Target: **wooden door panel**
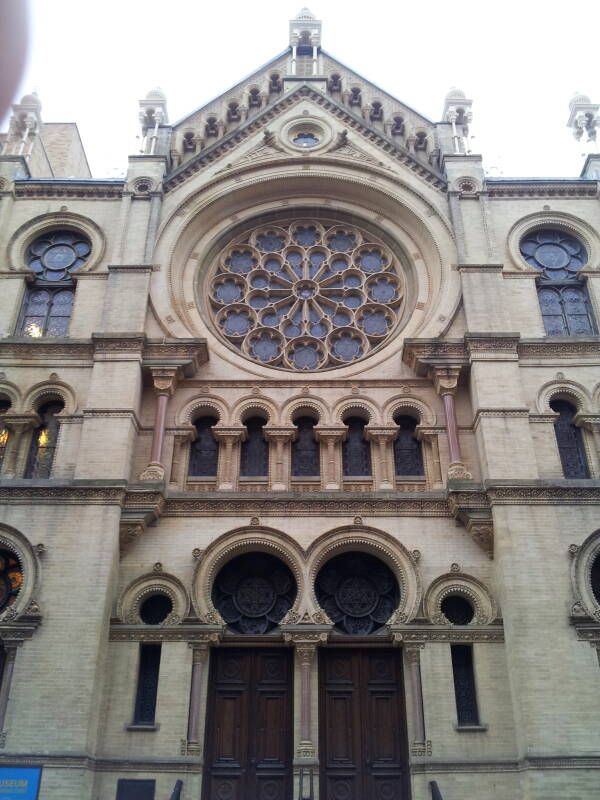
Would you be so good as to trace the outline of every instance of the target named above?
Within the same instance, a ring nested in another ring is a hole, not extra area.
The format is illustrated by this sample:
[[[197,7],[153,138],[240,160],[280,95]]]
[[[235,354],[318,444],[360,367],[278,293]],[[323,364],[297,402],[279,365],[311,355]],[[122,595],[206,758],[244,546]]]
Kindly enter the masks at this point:
[[[287,696],[283,693],[266,692],[259,692],[254,716],[255,736],[254,756],[257,768],[261,765],[274,766],[284,766],[286,753],[288,744],[285,738],[287,718]]]
[[[247,693],[219,693],[215,699],[215,716],[216,724],[214,728],[215,747],[213,751],[214,755],[214,766],[222,766],[226,764],[242,768],[245,764],[247,748],[247,743],[245,733],[243,729],[244,721],[247,717],[247,704],[248,698]]]
[[[356,750],[354,723],[355,718],[354,699],[352,693],[341,693],[329,691],[326,698],[326,708],[327,730],[326,742],[327,742],[327,767],[341,766],[346,767],[350,765],[355,766]]]

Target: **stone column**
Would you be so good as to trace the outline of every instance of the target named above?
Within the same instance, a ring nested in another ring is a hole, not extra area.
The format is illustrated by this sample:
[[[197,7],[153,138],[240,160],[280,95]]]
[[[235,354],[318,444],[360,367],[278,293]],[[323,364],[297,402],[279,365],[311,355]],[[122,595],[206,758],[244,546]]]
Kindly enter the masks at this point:
[[[448,479],[470,480],[472,476],[466,469],[462,460],[458,435],[458,429],[455,408],[455,397],[461,367],[435,367],[432,371],[432,377],[436,391],[443,398],[446,420],[446,427],[449,447],[450,459],[447,475]]]
[[[422,684],[420,662],[420,651],[425,646],[421,643],[408,645],[406,648],[406,661],[408,666],[413,708],[414,730],[413,745],[425,745],[425,727]]]
[[[273,491],[285,491],[289,489],[290,467],[291,443],[296,434],[296,427],[286,427],[276,428],[264,427],[264,433],[265,437],[270,443],[270,456],[269,460],[270,470],[270,489]]]
[[[319,428],[318,425],[315,429],[315,434],[318,440],[325,446],[321,448],[322,470],[325,490],[339,490],[341,487],[341,456],[340,445],[345,440],[347,431],[346,427],[336,428]]]
[[[162,463],[162,454],[165,432],[167,411],[169,399],[174,393],[179,371],[179,367],[150,367],[150,372],[153,386],[157,399],[150,462],[140,476],[140,480],[163,481],[165,474],[165,469]]]
[[[239,475],[239,468],[233,463],[234,459],[235,446],[240,442],[245,440],[247,432],[245,427],[228,428],[215,426],[213,429],[213,434],[220,444],[218,464],[217,489],[223,491],[233,491],[237,488],[237,484]]]
[[[199,754],[200,738],[200,707],[203,670],[208,658],[209,650],[208,644],[203,644],[189,643],[192,650],[192,672],[189,705],[187,736],[187,746],[188,754],[195,745]]]
[[[17,650],[22,642],[4,641],[5,655],[5,661],[0,688],[0,745],[4,746],[6,736],[5,725],[6,713],[10,696],[10,690]]]
[[[21,477],[22,467],[24,460],[22,456],[22,443],[24,435],[30,430],[40,425],[41,421],[39,417],[35,412],[30,414],[14,415],[7,414],[4,418],[4,423],[9,432],[9,435],[1,478],[6,479]]]
[[[176,485],[178,488],[183,489],[186,477],[185,472],[185,468],[187,461],[186,456],[188,447],[190,442],[194,441],[196,433],[194,428],[190,426],[190,430],[183,431],[177,430],[174,435],[172,463],[170,477],[170,483]]]
[[[416,429],[416,435],[418,440],[426,444],[428,452],[424,457],[424,463],[426,472],[433,485],[432,489],[443,484],[442,477],[440,460],[438,436],[438,431],[434,428],[424,428],[419,425]]]
[[[590,476],[596,478],[600,477],[600,414],[585,414],[579,413],[575,416],[574,423],[587,432],[589,437],[586,442],[586,435],[584,432],[584,444],[588,458],[588,467],[590,472]]]
[[[374,428],[367,426],[366,431],[367,439],[375,444],[373,463],[375,468],[375,489],[388,490],[395,488],[394,461],[392,455],[392,449],[391,445],[398,434],[399,430],[397,426],[393,428],[386,428],[382,427]]]

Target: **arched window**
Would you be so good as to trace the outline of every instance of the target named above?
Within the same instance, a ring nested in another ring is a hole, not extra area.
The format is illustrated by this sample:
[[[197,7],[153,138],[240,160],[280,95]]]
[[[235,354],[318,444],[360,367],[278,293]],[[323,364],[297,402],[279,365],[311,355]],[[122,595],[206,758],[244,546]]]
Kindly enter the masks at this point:
[[[538,282],[538,297],[546,334],[554,336],[588,335],[596,333],[596,327],[586,287],[578,276],[578,272],[589,261],[586,249],[580,241],[571,235],[555,229],[542,229],[528,234],[521,240],[520,247],[521,255],[528,264],[541,272]]]
[[[218,454],[218,443],[214,436],[212,429],[218,420],[214,417],[206,416],[195,421],[196,435],[196,440],[191,444],[188,475],[192,476],[213,477],[217,476]]]
[[[361,91],[359,87],[351,87],[349,101],[349,106],[359,106],[362,104],[362,100]]]
[[[365,437],[364,429],[366,424],[364,420],[359,417],[349,417],[344,421],[347,428],[347,435],[345,440],[342,445],[343,467],[343,475],[346,477],[371,477],[372,472],[370,443]]]
[[[250,108],[259,108],[261,105],[262,99],[261,101],[260,90],[257,88],[251,88],[249,91],[248,104]]]
[[[316,423],[314,419],[308,416],[304,416],[297,419],[294,424],[297,428],[296,440],[292,444],[292,477],[311,477],[320,475],[320,446],[315,436],[314,429]]]
[[[84,264],[91,251],[91,244],[85,236],[73,231],[60,230],[47,233],[39,237],[29,246],[26,258],[28,268],[35,274],[35,279],[26,291],[17,329],[17,334],[35,338],[46,337],[61,337],[67,335],[74,300],[75,288],[71,275]]]
[[[268,466],[269,458],[268,443],[265,439],[263,429],[266,421],[260,417],[252,417],[245,422],[247,433],[247,439],[241,444],[240,473],[240,477],[264,477],[268,476]]]
[[[415,433],[417,421],[410,416],[400,415],[395,417],[395,422],[399,427],[399,431],[394,443],[394,451],[395,471],[396,475],[403,476],[424,476],[424,469],[421,442],[417,440]]]
[[[4,549],[0,549],[0,611],[4,610],[5,607],[13,605],[15,602],[24,580],[23,569],[21,565],[13,552]]]
[[[600,554],[597,554],[592,564],[590,574],[590,579],[592,592],[597,603],[600,605]]]
[[[10,401],[6,399],[0,399],[0,469],[1,471],[5,455],[9,437],[9,431],[4,422],[3,417],[10,409],[11,405]]]
[[[370,121],[379,121],[383,120],[383,110],[381,102],[375,100],[372,104],[370,115]]]
[[[555,400],[550,403],[551,409],[559,414],[554,426],[560,457],[565,478],[589,478],[589,472],[581,430],[574,424],[573,420],[577,412],[575,407],[570,403],[564,400]]]
[[[25,478],[49,478],[51,473],[58,436],[59,428],[59,423],[56,417],[64,409],[64,405],[61,401],[52,400],[39,408],[38,413],[42,421],[40,426],[34,430],[29,451],[25,473]]]

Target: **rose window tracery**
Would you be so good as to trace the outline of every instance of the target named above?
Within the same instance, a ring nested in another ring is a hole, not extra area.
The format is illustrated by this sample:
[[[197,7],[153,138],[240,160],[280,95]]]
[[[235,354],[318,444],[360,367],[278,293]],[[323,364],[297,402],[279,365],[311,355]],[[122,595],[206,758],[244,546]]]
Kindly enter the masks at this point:
[[[387,246],[358,227],[311,220],[296,220],[259,227],[239,237],[221,252],[212,271],[209,289],[210,303],[218,330],[229,344],[246,356],[262,364],[283,368],[309,371],[346,365],[364,357],[385,341],[396,324],[404,296],[404,280],[400,263]]]
[[[277,625],[293,605],[296,594],[296,583],[290,570],[283,562],[271,555],[260,553],[239,556],[233,559],[219,572],[213,588],[212,596],[213,602],[226,623],[235,630],[243,634],[257,635],[266,633]]]
[[[315,591],[319,604],[328,615],[338,630],[348,634],[361,635],[368,635],[379,629],[388,621],[399,604],[400,594],[397,581],[389,567],[377,558],[361,552],[343,554],[328,561],[319,572],[315,584]]]

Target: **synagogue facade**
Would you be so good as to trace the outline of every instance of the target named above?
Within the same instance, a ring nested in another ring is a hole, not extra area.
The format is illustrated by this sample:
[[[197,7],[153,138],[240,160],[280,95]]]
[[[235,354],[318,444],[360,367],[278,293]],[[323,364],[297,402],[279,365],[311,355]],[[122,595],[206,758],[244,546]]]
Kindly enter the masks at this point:
[[[37,95],[21,98],[0,143],[0,783],[25,768],[40,780],[39,800],[483,800],[597,798],[600,760],[600,156],[588,155],[580,178],[508,179],[487,177],[470,141],[471,99],[455,88],[445,97],[440,122],[432,121],[374,85],[321,49],[321,23],[305,8],[290,24],[288,47],[254,74],[176,123],[169,122],[166,96],[156,88],[140,101],[141,151],[130,157],[125,179],[92,179],[75,124],[45,122]],[[571,101],[569,124],[581,144],[593,149],[599,106],[579,95]]]

